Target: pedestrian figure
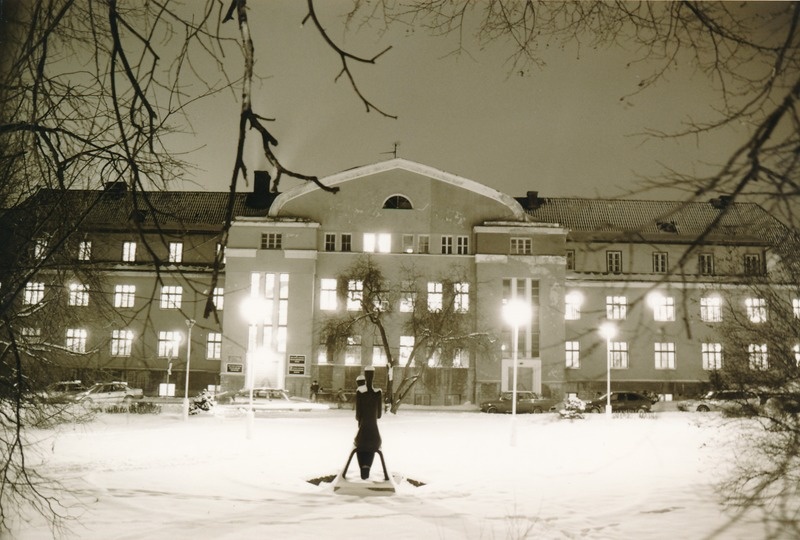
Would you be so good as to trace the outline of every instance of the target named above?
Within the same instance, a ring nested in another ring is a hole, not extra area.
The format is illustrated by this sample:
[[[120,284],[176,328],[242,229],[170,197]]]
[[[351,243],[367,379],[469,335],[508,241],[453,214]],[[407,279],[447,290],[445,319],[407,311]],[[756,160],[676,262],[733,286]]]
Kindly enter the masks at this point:
[[[341,409],[342,408],[342,404],[346,402],[347,398],[346,397],[343,389],[339,388],[336,394],[337,409]]]
[[[369,366],[364,369],[364,375],[357,378],[358,385],[355,398],[356,419],[358,423],[358,431],[354,441],[362,479],[368,480],[375,453],[381,449],[381,439],[377,424],[377,420],[381,417],[383,406],[382,391],[373,387],[374,367]]]
[[[320,387],[317,381],[318,380],[313,380],[313,381],[310,387],[310,397],[312,401],[317,401],[317,396],[320,390]]]

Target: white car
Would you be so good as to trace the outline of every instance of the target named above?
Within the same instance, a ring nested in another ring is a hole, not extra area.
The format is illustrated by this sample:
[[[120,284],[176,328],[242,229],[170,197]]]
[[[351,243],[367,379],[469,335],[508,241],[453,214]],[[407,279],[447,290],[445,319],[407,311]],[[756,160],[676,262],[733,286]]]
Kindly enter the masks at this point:
[[[326,410],[330,408],[329,404],[313,402],[308,399],[290,396],[286,390],[274,388],[259,387],[253,389],[252,407],[254,411],[301,411]],[[234,392],[219,394],[216,399],[217,403],[235,405],[240,409],[248,410],[250,406],[250,390],[246,388]]]
[[[722,411],[732,413],[738,413],[752,411],[759,405],[759,399],[757,395],[751,392],[745,391],[721,390],[723,391],[711,391],[698,400],[692,400],[688,401],[686,406],[687,410],[700,412],[717,411]]]
[[[77,395],[75,399],[86,406],[93,406],[116,405],[118,404],[129,405],[143,397],[143,390],[141,389],[130,387],[128,383],[115,381],[108,383],[98,383],[94,385],[87,390]]]

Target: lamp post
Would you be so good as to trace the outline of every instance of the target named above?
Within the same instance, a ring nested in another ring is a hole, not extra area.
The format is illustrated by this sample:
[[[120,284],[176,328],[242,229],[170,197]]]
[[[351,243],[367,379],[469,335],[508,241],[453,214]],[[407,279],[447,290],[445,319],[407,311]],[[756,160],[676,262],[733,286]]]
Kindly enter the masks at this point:
[[[183,416],[184,420],[188,420],[189,412],[189,383],[190,371],[191,349],[191,337],[192,329],[196,321],[193,319],[187,319],[186,324],[188,328],[187,339],[187,358],[186,365],[185,390],[183,404]]]
[[[503,306],[503,317],[508,324],[512,326],[512,361],[513,365],[512,386],[512,407],[511,446],[516,446],[516,420],[517,398],[518,362],[518,339],[519,327],[528,323],[532,315],[532,310],[529,304],[520,300],[515,300],[510,301]]]
[[[248,408],[245,414],[246,420],[246,439],[252,439],[254,423],[253,396],[254,376],[254,363],[257,353],[257,347],[254,346],[256,340],[254,335],[250,333],[247,337],[245,384],[249,392]],[[248,324],[248,332],[253,332],[260,318],[263,318],[263,312],[265,308],[264,301],[254,295],[250,295],[245,299],[241,305],[242,314]]]
[[[607,418],[610,418],[612,414],[611,399],[611,353],[610,341],[616,336],[617,330],[616,326],[610,322],[606,322],[600,325],[599,331],[601,335],[606,341],[607,371],[607,383],[606,402],[605,413]]]

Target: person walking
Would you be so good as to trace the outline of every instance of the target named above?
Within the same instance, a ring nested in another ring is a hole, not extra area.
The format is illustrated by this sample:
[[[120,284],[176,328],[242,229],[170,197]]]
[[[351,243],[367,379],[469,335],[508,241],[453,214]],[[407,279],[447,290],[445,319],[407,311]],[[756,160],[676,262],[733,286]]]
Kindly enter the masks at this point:
[[[317,380],[313,380],[313,381],[310,387],[310,400],[316,402],[317,400],[317,396],[320,390],[320,387]]]
[[[381,438],[378,427],[377,421],[382,415],[383,405],[382,390],[373,387],[374,367],[369,366],[364,369],[364,374],[357,379],[358,385],[355,398],[356,419],[358,423],[358,430],[354,442],[362,480],[368,480],[375,453],[381,448]]]

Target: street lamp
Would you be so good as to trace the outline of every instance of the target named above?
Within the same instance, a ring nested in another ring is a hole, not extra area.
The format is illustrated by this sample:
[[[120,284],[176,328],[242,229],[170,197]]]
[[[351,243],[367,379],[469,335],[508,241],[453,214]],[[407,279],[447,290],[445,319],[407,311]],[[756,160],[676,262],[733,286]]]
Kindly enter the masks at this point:
[[[256,341],[254,334],[250,334],[247,339],[248,343],[246,354],[246,361],[245,384],[249,391],[249,404],[246,413],[246,435],[247,439],[252,439],[254,419],[253,402],[254,370],[254,363],[258,349],[255,345]],[[263,314],[265,307],[265,301],[254,295],[250,295],[241,305],[242,314],[248,323],[248,332],[253,332],[258,321],[263,318]]]
[[[189,381],[190,371],[191,349],[191,337],[192,329],[196,321],[193,319],[188,319],[185,321],[188,328],[187,343],[187,357],[186,366],[185,389],[183,404],[183,416],[184,420],[188,420],[189,412]]]
[[[599,332],[601,336],[605,338],[606,342],[607,370],[607,380],[606,405],[605,412],[607,417],[610,418],[612,414],[611,399],[611,348],[610,343],[617,333],[617,328],[612,322],[606,322],[600,325]]]
[[[519,327],[528,323],[532,316],[532,309],[529,303],[516,299],[510,301],[503,306],[503,318],[512,328],[512,355],[513,371],[512,394],[512,422],[511,443],[512,447],[516,445],[516,420],[517,398],[518,358],[518,339]]]

